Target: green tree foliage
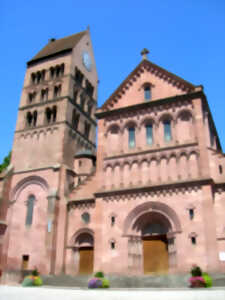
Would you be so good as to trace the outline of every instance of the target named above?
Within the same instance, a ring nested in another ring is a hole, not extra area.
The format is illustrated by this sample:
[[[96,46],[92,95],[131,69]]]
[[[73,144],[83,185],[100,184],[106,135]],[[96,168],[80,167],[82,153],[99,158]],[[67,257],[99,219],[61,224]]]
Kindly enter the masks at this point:
[[[7,168],[10,163],[11,157],[11,152],[9,152],[8,156],[5,157],[2,164],[0,164],[0,173]]]

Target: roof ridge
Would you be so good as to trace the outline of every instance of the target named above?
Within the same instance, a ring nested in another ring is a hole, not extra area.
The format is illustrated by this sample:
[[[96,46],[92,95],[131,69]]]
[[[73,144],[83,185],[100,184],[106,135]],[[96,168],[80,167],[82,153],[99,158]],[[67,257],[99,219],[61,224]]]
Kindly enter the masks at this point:
[[[88,30],[84,30],[84,31],[79,32],[62,38],[49,41],[31,60],[27,62],[28,66],[35,62],[45,59],[46,57],[50,57],[63,52],[70,50],[72,50],[85,34],[89,32]]]

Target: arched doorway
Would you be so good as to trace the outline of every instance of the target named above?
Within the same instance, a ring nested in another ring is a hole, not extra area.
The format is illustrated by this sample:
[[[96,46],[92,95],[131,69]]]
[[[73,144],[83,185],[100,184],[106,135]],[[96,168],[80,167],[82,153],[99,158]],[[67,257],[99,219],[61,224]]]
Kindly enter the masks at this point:
[[[128,239],[128,254],[127,269],[129,273],[137,274],[150,273],[159,273],[174,272],[177,268],[177,259],[176,236],[183,231],[182,230],[180,221],[175,211],[166,204],[158,201],[147,201],[133,208],[126,217],[123,227],[123,236]],[[160,267],[160,257],[163,262]],[[154,264],[154,258],[156,262]]]
[[[81,274],[89,274],[93,273],[94,253],[94,241],[93,237],[90,233],[86,232],[83,232],[78,235],[75,241],[76,248],[78,249],[79,255],[79,264],[78,273]]]
[[[142,240],[143,258],[143,270],[145,274],[156,273],[168,273],[169,263],[168,246],[167,233],[171,230],[171,226],[168,220],[164,215],[157,212],[147,212],[138,217],[136,221],[133,225],[133,229],[140,232]]]

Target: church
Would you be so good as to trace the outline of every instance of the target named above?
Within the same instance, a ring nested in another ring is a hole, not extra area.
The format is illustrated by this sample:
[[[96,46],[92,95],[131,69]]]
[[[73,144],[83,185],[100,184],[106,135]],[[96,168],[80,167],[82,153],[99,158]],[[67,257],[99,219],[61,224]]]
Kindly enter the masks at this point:
[[[222,273],[225,269],[225,158],[203,88],[187,81],[148,60],[148,49],[142,49],[140,62],[136,67],[104,103],[101,107],[97,107],[98,79],[89,28],[82,32],[60,39],[52,39],[28,62],[20,102],[12,150],[11,165],[0,177],[0,268],[4,274],[37,268],[41,274],[67,274],[71,275],[88,274],[101,270],[108,274],[126,274],[130,275],[188,273],[193,264],[197,264],[205,271]]]

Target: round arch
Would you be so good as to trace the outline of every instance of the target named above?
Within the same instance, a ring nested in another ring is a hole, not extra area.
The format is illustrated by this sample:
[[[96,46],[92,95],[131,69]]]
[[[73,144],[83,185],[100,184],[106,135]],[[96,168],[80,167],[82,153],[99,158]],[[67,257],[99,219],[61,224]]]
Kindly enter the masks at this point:
[[[40,186],[43,190],[47,192],[49,190],[49,186],[46,180],[43,178],[39,176],[30,176],[28,177],[27,177],[18,182],[14,188],[13,189],[10,196],[12,196],[9,198],[13,201],[16,201],[18,198],[23,189],[25,189],[28,185],[35,184]]]
[[[83,241],[83,245],[86,246],[94,246],[94,231],[92,229],[88,228],[81,228],[75,233],[73,235],[70,240],[70,245],[73,247],[77,247],[79,248]]]
[[[127,216],[124,222],[123,231],[123,235],[131,235],[133,230],[133,227],[138,218],[142,215],[148,212],[154,212],[163,215],[169,221],[170,225],[170,230],[173,232],[181,232],[182,230],[180,221],[176,213],[172,208],[165,204],[160,202],[156,202],[150,201],[151,202],[146,202],[134,208]]]

